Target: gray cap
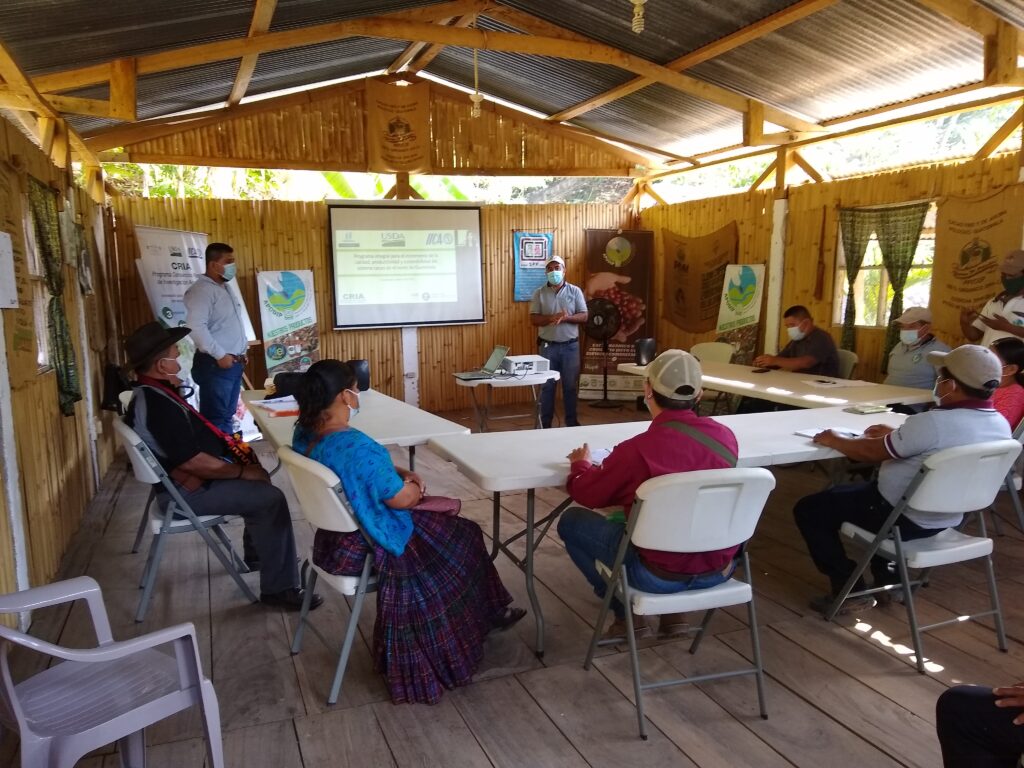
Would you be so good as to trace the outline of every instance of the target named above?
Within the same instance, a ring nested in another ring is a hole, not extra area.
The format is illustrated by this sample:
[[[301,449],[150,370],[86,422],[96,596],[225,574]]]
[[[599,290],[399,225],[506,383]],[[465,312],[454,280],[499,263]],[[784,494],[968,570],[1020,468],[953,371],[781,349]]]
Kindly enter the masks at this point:
[[[662,353],[647,366],[646,374],[652,388],[655,392],[673,400],[686,401],[692,400],[700,393],[702,386],[702,372],[700,364],[696,357],[687,352],[677,349],[670,349]]]
[[[967,344],[958,347],[948,352],[929,352],[926,360],[934,366],[944,368],[958,381],[971,388],[983,390],[994,389],[999,385],[1002,375],[1002,362],[994,352],[984,346]]]

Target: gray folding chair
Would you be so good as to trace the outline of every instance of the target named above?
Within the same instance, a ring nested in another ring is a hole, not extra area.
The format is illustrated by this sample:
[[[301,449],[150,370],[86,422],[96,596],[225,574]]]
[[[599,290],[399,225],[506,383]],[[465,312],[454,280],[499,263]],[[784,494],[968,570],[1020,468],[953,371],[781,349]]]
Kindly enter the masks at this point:
[[[98,583],[86,576],[0,596],[0,613],[18,613],[85,599],[99,645],[95,648],[65,648],[0,625],[0,723],[19,734],[22,768],[71,768],[90,751],[117,741],[123,768],[137,768],[146,764],[144,728],[194,705],[199,705],[206,737],[208,768],[223,768],[219,709],[213,684],[203,675],[194,626],[189,622],[115,643]],[[9,663],[10,647],[19,646],[61,661],[16,684]],[[165,645],[171,653],[156,649]]]
[[[663,551],[685,553],[709,552],[744,544],[753,534],[776,478],[764,468],[730,468],[679,473],[649,479],[637,489],[636,498],[612,568],[601,562],[596,563],[608,584],[584,665],[588,670],[598,645],[622,642],[619,638],[601,639],[602,629],[614,595],[625,605],[626,633],[633,678],[639,732],[642,739],[647,739],[642,695],[644,690],[749,675],[755,675],[760,714],[767,719],[760,647],[749,561],[745,546],[740,556],[746,581],[734,578],[714,587],[669,594],[641,592],[630,585],[623,564],[629,545]],[[706,612],[688,651],[695,655],[716,609],[747,604],[754,663],[752,667],[644,684],[641,679],[631,613],[650,615],[696,611]]]
[[[249,570],[235,551],[223,527],[229,514],[197,516],[185,501],[151,450],[132,429],[120,419],[114,419],[114,426],[116,435],[128,454],[136,480],[151,485],[161,484],[171,497],[166,509],[161,516],[152,515],[150,522],[153,537],[140,584],[143,590],[134,620],[140,622],[145,619],[167,537],[176,534],[197,532],[235,581],[245,596],[252,602],[257,602],[257,598],[239,574]]]
[[[149,511],[152,504],[156,498],[155,486],[150,486],[150,489],[147,501],[143,508],[131,550],[133,554],[138,552],[146,527],[147,522],[149,518]],[[118,397],[120,406],[120,416],[126,414],[130,404],[134,395],[134,390],[126,390],[119,393]]]
[[[838,378],[847,379],[851,379],[859,362],[859,358],[857,354],[849,350],[842,349],[838,349],[837,352],[839,363],[839,369]]]
[[[878,532],[871,532],[850,523],[843,523],[841,533],[865,548],[853,572],[825,615],[826,620],[833,620],[848,597],[894,591],[898,585],[880,586],[857,591],[852,590],[869,565],[872,557],[877,555],[896,563],[916,656],[916,665],[919,672],[925,672],[921,633],[930,629],[992,615],[994,619],[999,650],[1006,652],[1007,648],[1004,626],[991,557],[994,542],[988,538],[983,515],[978,515],[981,537],[970,536],[950,527],[933,536],[904,542],[896,523],[900,516],[908,511],[944,513],[968,513],[989,508],[1021,450],[1021,444],[1017,440],[1007,439],[949,448],[929,456]],[[991,604],[991,610],[922,626],[918,624],[913,598],[916,588],[927,583],[929,572],[934,568],[984,557]],[[921,570],[917,579],[911,580],[909,569]]]
[[[377,578],[373,568],[373,541],[359,525],[351,511],[338,477],[329,468],[286,447],[281,447],[278,452],[281,462],[286,468],[307,521],[316,528],[345,533],[359,530],[371,546],[359,576],[347,576],[328,573],[313,562],[311,553],[304,566],[308,571],[305,596],[291,650],[293,654],[300,653],[303,629],[307,625],[328,647],[331,643],[310,623],[308,617],[311,598],[319,578],[340,594],[355,597],[327,702],[332,705],[337,701],[358,625],[358,621],[366,594],[376,590]]]
[[[1016,466],[1019,462],[1015,462],[1007,473],[1004,484],[1004,489],[1008,494],[1016,516],[1020,530],[1024,533],[1024,508],[1020,499],[1021,485],[1021,479]],[[1024,421],[1021,421],[1014,430],[1012,435],[1013,439],[1024,444]],[[998,535],[1002,536],[1001,524],[999,518],[996,514],[994,507],[990,507],[994,531]]]

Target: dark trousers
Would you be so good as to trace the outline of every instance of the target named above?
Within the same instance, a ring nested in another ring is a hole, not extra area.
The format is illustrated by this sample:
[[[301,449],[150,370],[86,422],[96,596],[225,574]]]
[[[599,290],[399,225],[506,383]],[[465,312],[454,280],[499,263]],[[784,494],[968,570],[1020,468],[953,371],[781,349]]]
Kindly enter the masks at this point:
[[[840,535],[841,524],[848,522],[870,531],[878,532],[894,508],[881,495],[875,482],[839,486],[802,498],[794,507],[794,517],[817,569],[829,578],[833,595],[839,593],[857,564],[846,555]],[[911,540],[936,535],[941,529],[922,528],[902,515],[896,522],[903,540]],[[898,577],[889,571],[889,561],[877,556],[872,559],[871,568],[876,586],[899,582]],[[858,582],[856,589],[864,588],[863,583]]]
[[[1023,711],[1019,708],[996,708],[992,688],[962,685],[947,690],[939,697],[936,707],[936,726],[945,768],[1016,768],[1024,749],[1024,725],[1014,725],[1012,720]]]
[[[234,418],[237,407],[244,368],[242,362],[237,362],[227,369],[220,368],[215,358],[207,354],[197,351],[194,356],[191,376],[199,388],[199,411],[214,425],[227,434],[235,433]]]
[[[577,414],[577,393],[580,368],[580,351],[578,339],[563,343],[541,342],[538,353],[549,361],[551,370],[559,372],[563,398],[564,414],[564,426],[579,426]],[[559,382],[549,381],[541,386],[541,423],[544,428],[551,427],[555,406],[556,387]]]
[[[260,589],[263,594],[275,593],[299,585],[294,535],[287,500],[281,490],[267,482],[240,479],[211,481],[207,486],[190,493],[182,491],[182,496],[197,516],[228,514],[242,517],[260,563]],[[166,505],[169,495],[160,493],[160,506]]]

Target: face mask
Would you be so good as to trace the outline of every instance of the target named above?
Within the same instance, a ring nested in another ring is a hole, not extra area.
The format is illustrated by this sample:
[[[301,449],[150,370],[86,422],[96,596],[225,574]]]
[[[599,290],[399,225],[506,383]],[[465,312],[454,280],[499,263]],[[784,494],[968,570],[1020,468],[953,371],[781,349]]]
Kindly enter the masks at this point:
[[[563,281],[564,277],[564,273],[558,270],[547,273],[547,281],[550,285],[555,286],[561,285]]]
[[[793,341],[798,341],[804,339],[807,334],[799,328],[799,326],[786,327],[789,338]]]
[[[939,384],[946,380],[944,379],[937,379],[933,387],[932,394],[933,399],[936,405],[941,405],[944,396],[938,394],[938,390]]]
[[[234,262],[229,264],[225,265],[223,270],[222,275],[223,280],[228,281],[232,281],[236,276],[237,266]]]
[[[162,371],[162,372],[180,379],[183,379],[182,372],[182,367],[178,358],[161,358],[156,362],[159,364],[166,361],[176,368],[176,370]]]
[[[1004,276],[1002,279],[1002,284],[1006,293],[1016,294],[1024,290],[1024,275],[1010,278]]]
[[[359,414],[360,408],[358,404],[359,402],[359,393],[354,390],[347,389],[346,391],[352,393],[356,397],[357,403],[356,407],[349,406],[349,413],[350,419]]]
[[[899,335],[900,340],[904,345],[912,346],[918,342],[918,330],[900,330]]]

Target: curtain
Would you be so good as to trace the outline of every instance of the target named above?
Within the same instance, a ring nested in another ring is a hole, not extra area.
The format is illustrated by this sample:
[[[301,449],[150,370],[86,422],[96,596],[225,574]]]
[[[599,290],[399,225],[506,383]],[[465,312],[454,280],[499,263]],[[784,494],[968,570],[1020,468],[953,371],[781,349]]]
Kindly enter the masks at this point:
[[[875,231],[878,211],[874,209],[853,209],[841,208],[839,212],[840,230],[847,273],[848,291],[844,314],[841,348],[854,351],[855,341],[856,307],[854,286],[863,261],[870,238]]]
[[[74,403],[82,399],[79,377],[74,350],[63,301],[64,279],[56,192],[30,176],[29,181],[29,199],[37,246],[41,256],[46,284],[51,297],[47,308],[51,361],[56,371],[60,412],[66,416],[74,414]]]
[[[894,292],[882,360],[882,373],[887,372],[888,355],[898,341],[899,333],[891,321],[903,313],[903,293],[930,203],[925,202],[877,210],[878,222],[876,231],[884,265]]]

